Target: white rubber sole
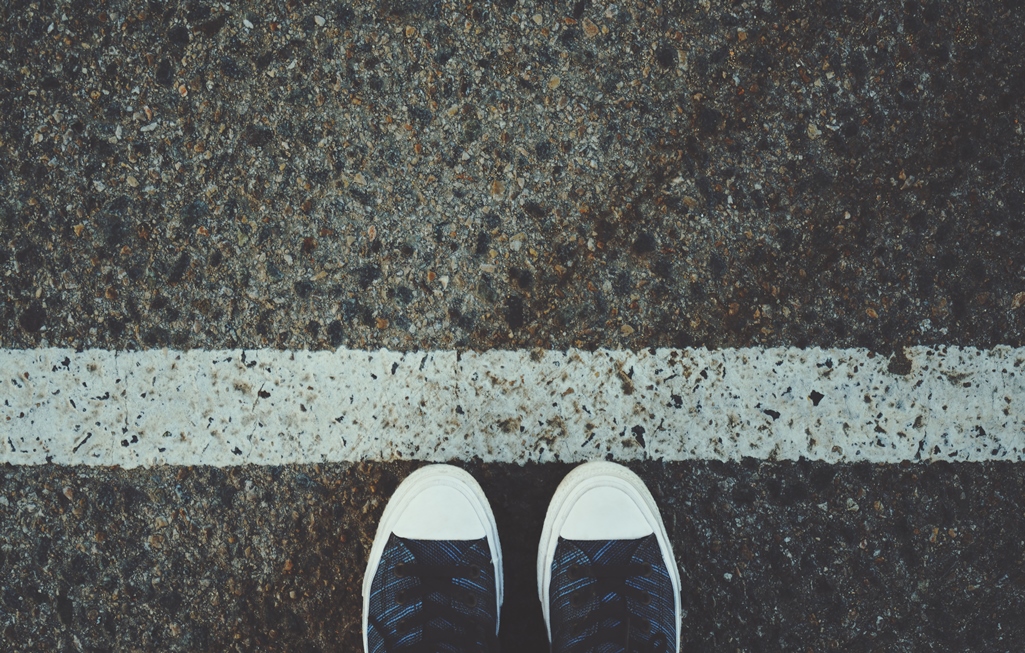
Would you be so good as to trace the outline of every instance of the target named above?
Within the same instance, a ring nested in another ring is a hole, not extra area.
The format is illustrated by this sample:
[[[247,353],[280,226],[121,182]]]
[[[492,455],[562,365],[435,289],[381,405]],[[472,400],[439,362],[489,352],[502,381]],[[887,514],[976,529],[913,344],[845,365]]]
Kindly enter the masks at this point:
[[[623,491],[632,499],[651,527],[667,565],[674,592],[677,633],[676,651],[680,650],[681,610],[681,585],[679,572],[670,541],[658,508],[650,492],[642,480],[626,467],[610,462],[596,461],[582,464],[571,471],[558,486],[547,511],[538,551],[537,564],[538,591],[549,640],[551,643],[551,631],[549,597],[551,578],[551,569],[560,532],[576,500],[587,491],[600,486],[613,487]]]
[[[496,621],[496,635],[500,624],[500,613],[504,598],[502,555],[495,519],[491,508],[481,487],[468,472],[450,465],[429,465],[415,471],[402,481],[388,502],[382,515],[369,556],[362,589],[363,606],[362,627],[364,652],[368,651],[368,616],[371,585],[378,569],[385,547],[394,528],[394,522],[405,506],[424,488],[443,485],[459,490],[474,506],[481,521],[485,526],[487,540],[492,554],[495,574],[498,614]]]

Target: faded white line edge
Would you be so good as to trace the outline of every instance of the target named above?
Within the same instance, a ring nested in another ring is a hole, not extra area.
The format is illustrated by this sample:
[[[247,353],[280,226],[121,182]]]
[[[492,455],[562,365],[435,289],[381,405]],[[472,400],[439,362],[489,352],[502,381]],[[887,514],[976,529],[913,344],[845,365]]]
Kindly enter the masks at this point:
[[[968,461],[1025,460],[1025,348],[912,347],[905,350],[912,367],[907,376],[888,372],[888,360],[861,349],[598,350],[454,352],[220,350],[122,352],[56,349],[0,350],[0,463],[122,466],[276,464],[407,459],[438,461],[475,458],[497,462],[665,459],[808,459],[832,462]]]

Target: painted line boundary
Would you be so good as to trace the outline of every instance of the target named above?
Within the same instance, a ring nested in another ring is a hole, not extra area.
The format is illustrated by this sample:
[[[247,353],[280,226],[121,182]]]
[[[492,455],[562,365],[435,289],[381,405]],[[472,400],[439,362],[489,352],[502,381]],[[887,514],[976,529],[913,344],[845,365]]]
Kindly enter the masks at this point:
[[[127,468],[157,464],[218,466],[410,459],[437,461],[477,458],[495,462],[572,462],[593,459],[808,459],[832,462],[970,461],[1025,460],[1025,348],[910,347],[902,368],[863,349],[600,350],[455,352],[216,350],[122,352],[60,349],[0,350],[0,464],[116,465]]]

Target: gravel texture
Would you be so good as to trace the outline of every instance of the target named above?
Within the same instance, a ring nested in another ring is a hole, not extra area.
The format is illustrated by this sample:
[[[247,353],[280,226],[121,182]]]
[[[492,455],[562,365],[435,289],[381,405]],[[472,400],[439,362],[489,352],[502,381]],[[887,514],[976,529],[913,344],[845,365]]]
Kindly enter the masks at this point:
[[[415,466],[406,463],[347,466],[115,469],[40,467],[0,467],[0,633],[19,650],[146,651],[360,651],[360,582],[377,521],[392,490]],[[950,464],[893,466],[747,462],[634,464],[660,503],[682,571],[685,651],[1018,651],[1025,636],[1025,547],[1020,507],[1025,503],[1025,481],[1018,466],[1007,464]],[[507,598],[501,639],[505,651],[546,651],[533,568],[546,505],[568,465],[470,465],[495,510],[506,560]]]
[[[1020,56],[1022,1],[906,2],[824,1],[488,3],[467,5],[431,0],[369,4],[288,0],[274,3],[70,2],[11,0],[0,15],[0,346],[172,347],[417,348],[724,346],[771,344],[862,346],[888,352],[900,344],[1025,345],[1025,136],[1025,64]]]

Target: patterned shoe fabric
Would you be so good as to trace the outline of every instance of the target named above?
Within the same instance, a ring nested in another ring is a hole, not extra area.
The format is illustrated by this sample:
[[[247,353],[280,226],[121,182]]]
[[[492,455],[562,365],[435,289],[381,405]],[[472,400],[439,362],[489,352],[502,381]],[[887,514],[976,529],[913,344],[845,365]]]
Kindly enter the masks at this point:
[[[552,635],[552,650],[556,653],[633,653],[665,653],[676,650],[675,592],[655,535],[632,540],[573,541],[560,538],[556,549],[550,589]]]
[[[404,539],[393,534],[389,540],[371,587],[368,622],[368,653],[455,653],[497,651],[496,625],[498,610],[493,562],[486,538],[474,541],[437,541]]]

